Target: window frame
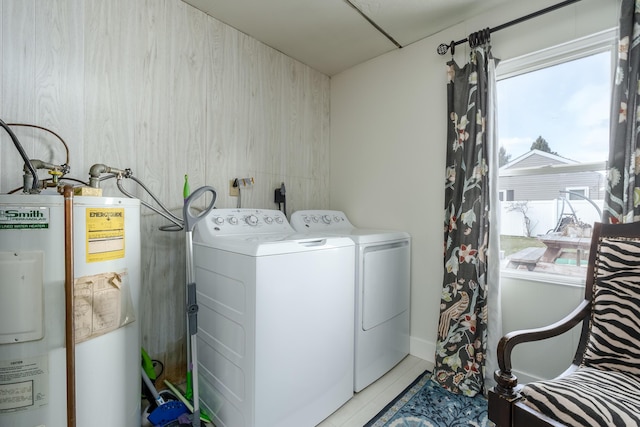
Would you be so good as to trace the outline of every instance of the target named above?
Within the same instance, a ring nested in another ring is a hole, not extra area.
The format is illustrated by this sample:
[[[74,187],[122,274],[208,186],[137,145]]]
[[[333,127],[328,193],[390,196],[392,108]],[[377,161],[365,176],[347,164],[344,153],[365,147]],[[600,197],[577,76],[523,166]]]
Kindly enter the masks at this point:
[[[611,77],[615,76],[617,41],[617,28],[612,28],[591,35],[538,51],[502,61],[496,69],[496,77],[497,81],[546,68],[563,63],[608,51],[611,53]],[[499,177],[581,172],[588,171],[608,170],[607,161],[598,162],[537,167],[500,171]],[[542,282],[568,286],[576,286],[583,287],[585,283],[585,278],[572,277],[552,274],[504,268],[500,267],[500,276],[509,279],[517,279],[535,282]],[[584,191],[588,193],[588,188]]]
[[[571,200],[578,200],[584,198],[584,197],[589,198],[590,188],[587,186],[574,186],[570,187],[565,187],[565,191],[567,192],[568,199]],[[574,193],[575,191],[577,195],[578,194],[578,198],[574,199],[570,198],[572,197],[572,193]],[[581,191],[582,193],[577,193],[577,191]]]
[[[498,196],[499,201],[504,202],[513,201],[514,199],[514,190],[512,189],[505,189],[497,191],[499,192],[499,198]]]

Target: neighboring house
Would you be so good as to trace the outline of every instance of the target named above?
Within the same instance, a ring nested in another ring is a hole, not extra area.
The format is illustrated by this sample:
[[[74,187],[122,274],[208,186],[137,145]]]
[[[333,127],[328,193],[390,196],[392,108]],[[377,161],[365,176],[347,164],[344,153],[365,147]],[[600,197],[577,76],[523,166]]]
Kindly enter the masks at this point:
[[[582,199],[578,196],[571,196],[560,191],[569,191],[580,194],[592,200],[604,199],[605,178],[603,174],[591,171],[564,173],[556,173],[542,170],[545,166],[557,167],[563,165],[579,165],[576,161],[546,152],[534,149],[510,162],[500,168],[499,188],[501,201],[521,201],[552,200],[563,196],[568,199],[573,200]],[[524,168],[541,168],[541,174],[522,176],[517,176],[517,170]]]

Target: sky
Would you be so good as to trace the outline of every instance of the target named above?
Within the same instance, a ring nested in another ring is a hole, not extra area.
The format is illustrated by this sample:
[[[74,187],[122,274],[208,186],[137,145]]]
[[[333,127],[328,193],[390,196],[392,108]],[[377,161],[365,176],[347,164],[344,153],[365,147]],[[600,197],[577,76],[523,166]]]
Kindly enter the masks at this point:
[[[498,99],[498,133],[500,146],[504,147],[513,160],[529,151],[532,144],[540,135],[547,141],[552,151],[561,156],[580,162],[593,162],[606,161],[608,157],[609,122],[611,90],[611,61],[609,52],[605,52],[498,81],[497,87]]]

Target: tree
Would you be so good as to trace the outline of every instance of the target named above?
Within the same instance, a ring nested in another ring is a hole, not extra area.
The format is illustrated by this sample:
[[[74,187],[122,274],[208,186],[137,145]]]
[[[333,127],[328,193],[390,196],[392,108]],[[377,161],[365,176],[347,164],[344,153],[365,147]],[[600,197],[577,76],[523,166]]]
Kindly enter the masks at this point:
[[[523,221],[525,236],[528,237],[532,237],[532,233],[533,229],[537,223],[533,224],[530,217],[528,217],[527,213],[529,208],[528,205],[528,201],[521,201],[519,202],[511,202],[507,206],[507,211],[513,211],[520,212],[523,216]]]
[[[510,162],[511,156],[510,154],[507,154],[506,149],[502,146],[500,146],[499,151],[499,167],[501,167]]]
[[[551,151],[551,149],[547,141],[541,136],[539,136],[532,144],[530,150],[532,150],[536,149],[542,151],[547,152],[551,154],[558,155],[558,153],[556,152]]]

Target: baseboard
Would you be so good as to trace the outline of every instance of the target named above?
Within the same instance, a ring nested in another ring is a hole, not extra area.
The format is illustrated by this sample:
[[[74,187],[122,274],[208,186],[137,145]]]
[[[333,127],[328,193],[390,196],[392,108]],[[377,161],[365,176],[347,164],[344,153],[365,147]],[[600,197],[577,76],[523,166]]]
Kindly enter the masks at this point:
[[[435,349],[436,347],[434,342],[427,341],[423,339],[415,337],[410,337],[410,344],[409,353],[414,356],[435,364]]]

